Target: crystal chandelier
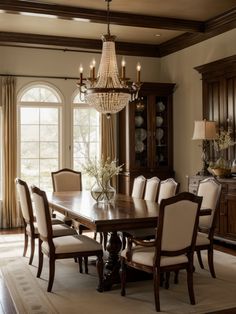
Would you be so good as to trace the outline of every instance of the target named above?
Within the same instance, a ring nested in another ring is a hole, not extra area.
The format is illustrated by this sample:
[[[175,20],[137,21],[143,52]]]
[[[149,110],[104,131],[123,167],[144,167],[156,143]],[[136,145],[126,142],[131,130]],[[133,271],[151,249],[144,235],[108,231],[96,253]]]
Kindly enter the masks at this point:
[[[90,66],[90,76],[86,79],[83,78],[83,68],[81,64],[80,69],[80,78],[77,84],[80,90],[80,96],[84,96],[86,103],[92,106],[101,113],[105,114],[109,118],[111,114],[121,111],[129,102],[134,100],[138,97],[138,93],[141,86],[140,78],[141,68],[140,64],[137,65],[137,81],[133,83],[130,82],[125,73],[125,61],[122,59],[122,72],[120,77],[119,74],[115,50],[115,36],[110,35],[109,3],[113,0],[105,0],[107,3],[107,34],[102,36],[103,45],[101,59],[98,71],[97,77],[95,77],[95,61],[92,62]]]

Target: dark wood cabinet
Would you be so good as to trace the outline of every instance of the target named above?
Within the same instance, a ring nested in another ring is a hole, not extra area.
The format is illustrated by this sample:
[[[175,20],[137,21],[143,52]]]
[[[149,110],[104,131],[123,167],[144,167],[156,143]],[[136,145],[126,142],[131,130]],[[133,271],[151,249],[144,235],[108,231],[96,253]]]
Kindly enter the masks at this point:
[[[124,165],[123,172],[119,174],[119,192],[126,194],[130,194],[131,192],[134,178],[139,175],[143,175],[147,178],[153,176],[157,176],[162,179],[173,176],[173,133],[172,100],[172,96],[175,84],[155,83],[144,83],[139,94],[141,100],[131,103],[119,113],[119,163]]]
[[[217,180],[222,184],[222,190],[219,207],[217,218],[216,228],[215,233],[215,238],[222,240],[226,242],[232,242],[236,244],[236,179],[225,179],[221,178]],[[189,192],[196,194],[198,185],[200,180],[207,178],[200,176],[193,176],[188,178],[188,182]]]

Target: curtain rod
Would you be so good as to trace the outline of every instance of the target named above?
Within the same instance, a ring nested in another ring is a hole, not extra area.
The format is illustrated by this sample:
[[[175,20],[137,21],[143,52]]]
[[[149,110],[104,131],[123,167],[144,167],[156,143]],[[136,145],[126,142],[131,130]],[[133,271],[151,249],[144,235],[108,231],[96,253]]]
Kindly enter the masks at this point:
[[[7,77],[5,76],[17,77],[34,78],[42,78],[55,79],[72,80],[77,80],[79,79],[79,75],[76,77],[69,77],[57,76],[53,76],[37,75],[31,75],[15,74],[1,74],[0,72],[0,76]]]

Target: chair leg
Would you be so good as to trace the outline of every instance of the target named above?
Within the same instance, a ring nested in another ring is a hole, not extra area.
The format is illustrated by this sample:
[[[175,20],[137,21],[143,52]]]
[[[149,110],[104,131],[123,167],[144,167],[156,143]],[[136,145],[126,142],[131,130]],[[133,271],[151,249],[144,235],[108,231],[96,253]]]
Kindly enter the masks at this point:
[[[99,282],[98,286],[97,291],[102,292],[103,290],[103,271],[104,265],[103,260],[103,256],[102,254],[98,256],[96,264],[99,280]]]
[[[51,257],[49,259],[49,279],[47,291],[50,292],[51,292],[54,280],[55,272],[55,259]]]
[[[125,296],[126,294],[125,288],[126,286],[126,269],[127,267],[123,258],[121,258],[121,267],[120,272],[121,288],[121,296]]]
[[[103,242],[103,233],[101,232],[99,233],[100,239],[100,244],[104,243]]]
[[[38,265],[37,278],[39,278],[41,274],[43,265],[43,254],[41,250],[42,242],[39,238],[38,245]]]
[[[23,255],[25,258],[27,250],[28,246],[28,236],[25,232],[24,239],[24,246]]]
[[[104,250],[106,250],[107,244],[108,234],[109,233],[105,232],[103,234],[104,239],[103,242],[103,246]]]
[[[204,266],[202,261],[201,252],[200,250],[195,251],[197,252],[198,261],[201,268],[204,269]]]
[[[126,245],[126,238],[122,233],[122,249],[125,249]]]
[[[163,287],[164,279],[164,274],[162,271],[160,274],[160,286]]]
[[[165,288],[168,289],[169,289],[169,282],[170,276],[170,272],[166,272],[165,275],[166,273],[165,284]]]
[[[190,302],[193,306],[195,303],[195,299],[193,285],[193,269],[190,265],[190,267],[188,267],[187,272],[187,282],[189,295],[190,301]]]
[[[179,270],[175,271],[174,279],[174,283],[177,284],[179,283],[178,277],[179,275],[179,271],[177,271]]]
[[[31,250],[29,262],[29,265],[32,265],[33,257],[34,259],[35,244],[35,239],[32,235],[30,240],[31,244]]]
[[[94,232],[94,236],[93,239],[96,240],[97,238],[97,232]]]
[[[160,278],[160,274],[157,269],[156,267],[154,270],[153,276],[154,290],[155,304],[155,308],[157,312],[160,312],[160,301],[159,294]]]
[[[88,257],[84,257],[85,273],[88,274]]]
[[[78,257],[79,267],[79,272],[82,273],[83,273],[83,267],[82,263],[83,261],[82,257]]]
[[[216,278],[214,267],[213,256],[213,249],[212,247],[208,249],[208,263],[211,275],[213,278]]]

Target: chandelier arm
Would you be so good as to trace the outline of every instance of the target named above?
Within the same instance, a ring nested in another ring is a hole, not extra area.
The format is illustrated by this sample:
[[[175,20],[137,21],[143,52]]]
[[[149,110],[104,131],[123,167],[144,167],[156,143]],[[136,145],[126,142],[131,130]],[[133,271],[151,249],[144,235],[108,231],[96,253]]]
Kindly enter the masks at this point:
[[[110,37],[110,1],[112,0],[104,0],[107,1],[107,32]]]

